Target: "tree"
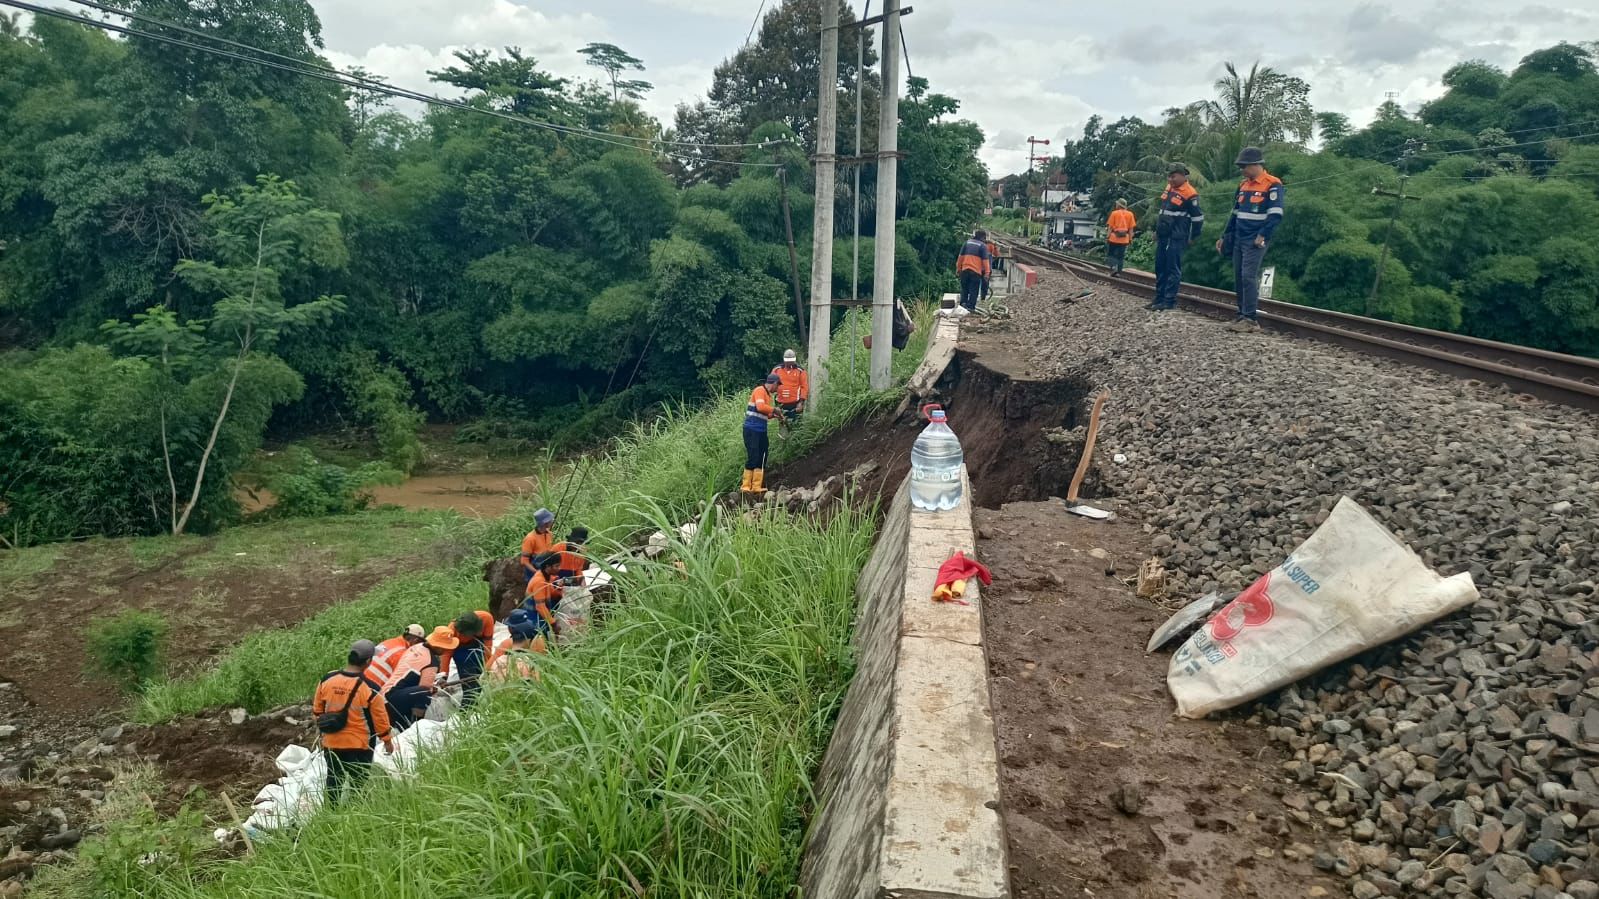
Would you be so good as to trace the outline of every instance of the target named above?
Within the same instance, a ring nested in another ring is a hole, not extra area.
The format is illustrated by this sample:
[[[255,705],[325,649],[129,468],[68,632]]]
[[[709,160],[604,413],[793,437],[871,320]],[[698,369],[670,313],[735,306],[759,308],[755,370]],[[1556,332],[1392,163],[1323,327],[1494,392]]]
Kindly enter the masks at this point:
[[[706,101],[677,107],[673,132],[678,139],[725,144],[740,143],[759,126],[775,121],[786,125],[805,147],[814,147],[820,67],[818,32],[822,2],[837,2],[840,8],[841,50],[839,55],[837,144],[841,151],[853,145],[854,98],[857,76],[864,78],[863,119],[867,136],[865,151],[873,149],[878,90],[872,67],[877,59],[869,29],[850,29],[856,14],[843,0],[785,0],[765,13],[755,40],[716,67]],[[681,178],[710,177],[725,185],[738,174],[732,166],[687,166]],[[744,156],[738,148],[707,148],[694,153],[704,160],[737,160]],[[864,41],[865,71],[857,72],[855,53],[842,51],[853,48],[852,33]]]
[[[1324,145],[1329,145],[1346,137],[1352,132],[1352,127],[1348,116],[1335,112],[1319,112],[1314,117],[1316,133]]]
[[[555,113],[566,114],[570,106],[563,93],[569,82],[539,70],[536,59],[524,55],[518,47],[507,47],[502,59],[485,50],[458,50],[453,54],[463,65],[428,72],[435,80],[468,90],[479,91],[483,100],[492,106],[518,114],[538,118],[546,118]]]
[[[227,379],[184,500],[180,498],[168,424],[169,394],[164,393],[159,407],[162,453],[170,488],[171,533],[183,534],[206,486],[206,472],[248,365],[256,355],[266,353],[284,332],[327,323],[342,309],[342,299],[328,296],[290,306],[284,301],[284,282],[306,267],[340,267],[347,261],[336,215],[314,208],[296,193],[293,183],[262,175],[255,186],[242,189],[235,197],[213,194],[205,196],[208,251],[214,260],[183,260],[176,268],[177,275],[198,292],[219,295],[209,320],[180,321],[175,311],[157,305],[134,317],[133,323],[108,322],[105,329],[115,344],[157,366],[171,385],[206,368],[204,360],[229,366]]]
[[[633,70],[641,71],[645,69],[642,61],[613,44],[605,43],[590,43],[577,51],[587,58],[587,64],[602,69],[607,75],[611,85],[613,102],[618,102],[623,96],[637,100],[654,87],[649,81],[620,79],[621,72]]]
[[[1236,133],[1244,143],[1258,145],[1289,140],[1300,144],[1310,139],[1315,124],[1309,98],[1309,85],[1301,79],[1255,63],[1247,75],[1240,75],[1232,61],[1224,65],[1226,74],[1213,84],[1218,98],[1206,102],[1204,109],[1213,129]]]

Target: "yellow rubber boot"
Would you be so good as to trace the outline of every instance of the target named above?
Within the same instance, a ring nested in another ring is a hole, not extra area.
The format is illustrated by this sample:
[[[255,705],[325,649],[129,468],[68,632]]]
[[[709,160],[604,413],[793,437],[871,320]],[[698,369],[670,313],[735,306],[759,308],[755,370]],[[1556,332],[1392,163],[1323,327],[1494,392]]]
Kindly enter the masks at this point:
[[[750,469],[745,469],[743,473],[740,491],[744,493],[748,493],[752,491],[754,471]]]
[[[764,469],[754,469],[751,490],[755,495],[761,495],[765,493],[764,482]]]

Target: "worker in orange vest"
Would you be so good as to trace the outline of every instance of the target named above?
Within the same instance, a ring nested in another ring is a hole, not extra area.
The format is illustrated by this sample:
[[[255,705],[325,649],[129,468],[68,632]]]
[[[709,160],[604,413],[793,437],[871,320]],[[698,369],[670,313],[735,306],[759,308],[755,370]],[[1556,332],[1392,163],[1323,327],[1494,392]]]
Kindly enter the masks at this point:
[[[1112,275],[1119,275],[1124,269],[1126,251],[1133,238],[1133,234],[1137,223],[1134,214],[1128,209],[1126,200],[1118,198],[1115,202],[1115,208],[1110,214],[1107,221],[1107,260]]]
[[[380,685],[384,684],[393,671],[395,663],[407,649],[425,641],[426,633],[420,624],[410,624],[402,634],[378,644],[372,661],[368,668],[369,679]]]
[[[780,379],[776,373],[767,374],[765,382],[753,389],[746,407],[746,414],[743,425],[743,436],[746,453],[746,461],[741,489],[744,494],[758,496],[764,493],[764,468],[769,448],[768,423],[773,418],[783,419],[783,410],[776,405],[774,398]]]
[[[1281,180],[1264,169],[1264,154],[1260,148],[1251,146],[1242,149],[1235,163],[1243,176],[1236,194],[1235,204],[1216,247],[1219,254],[1232,256],[1238,315],[1234,322],[1228,326],[1230,330],[1244,332],[1259,330],[1258,313],[1261,268],[1268,246],[1284,217],[1284,186]]]
[[[461,614],[451,626],[451,630],[458,642],[456,646],[443,652],[440,661],[440,674],[447,676],[453,667],[462,686],[463,693],[462,706],[469,706],[474,703],[481,688],[479,679],[491,653],[495,624],[492,614],[483,610]]]
[[[514,677],[524,680],[539,680],[539,673],[533,661],[533,653],[544,653],[543,637],[539,635],[533,622],[524,616],[518,621],[515,617],[523,611],[517,609],[507,621],[510,638],[508,645],[499,649],[489,668],[491,680],[504,683]]]
[[[535,513],[534,518],[535,528],[524,537],[519,558],[527,577],[530,581],[535,571],[532,561],[536,556],[549,552],[554,542],[553,529],[556,515],[546,508],[540,508]]]
[[[979,229],[963,245],[957,260],[956,270],[960,283],[960,296],[959,307],[969,313],[975,310],[979,297],[991,275],[992,258],[987,245],[987,232]]]
[[[566,541],[554,544],[549,551],[559,557],[557,576],[566,580],[573,586],[584,586],[584,574],[589,564],[584,554],[586,541],[588,537],[588,530],[583,527],[574,527],[569,533]]]
[[[398,731],[402,732],[425,715],[437,690],[436,683],[443,656],[459,647],[459,641],[450,627],[440,625],[423,641],[409,647],[395,659],[390,673],[381,686],[391,722]]]
[[[771,371],[780,378],[775,399],[789,421],[796,421],[803,410],[809,394],[808,376],[805,370],[797,364],[797,354],[792,348],[784,351],[782,363]]]
[[[523,607],[533,618],[533,624],[540,635],[558,633],[558,628],[553,613],[558,607],[570,579],[559,576],[561,557],[556,553],[548,553],[538,557],[534,562],[538,570],[528,585]]]
[[[321,736],[326,766],[326,797],[329,805],[339,802],[346,791],[358,788],[370,773],[375,742],[381,740],[387,753],[393,754],[394,742],[387,710],[377,686],[367,679],[366,672],[377,647],[371,640],[356,640],[348,650],[346,667],[323,676],[314,694],[311,710]]]

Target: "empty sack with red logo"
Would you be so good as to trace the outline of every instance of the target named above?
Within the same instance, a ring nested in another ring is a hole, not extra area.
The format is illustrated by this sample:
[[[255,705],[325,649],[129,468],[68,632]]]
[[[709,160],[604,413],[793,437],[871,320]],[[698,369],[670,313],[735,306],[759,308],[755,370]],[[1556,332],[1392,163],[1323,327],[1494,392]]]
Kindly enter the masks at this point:
[[[1172,657],[1167,680],[1181,716],[1195,718],[1237,705],[1294,682],[1326,666],[1396,638],[1474,602],[1479,597],[1469,572],[1442,578],[1356,502],[1342,497],[1327,520],[1278,567],[1267,573],[1213,615]]]

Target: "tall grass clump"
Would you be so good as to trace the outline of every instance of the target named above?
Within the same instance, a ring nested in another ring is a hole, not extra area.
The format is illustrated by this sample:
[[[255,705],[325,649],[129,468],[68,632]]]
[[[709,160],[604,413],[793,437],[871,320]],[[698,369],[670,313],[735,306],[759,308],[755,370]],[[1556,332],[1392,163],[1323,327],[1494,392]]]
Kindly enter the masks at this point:
[[[404,783],[380,778],[348,805],[316,814],[298,832],[259,839],[255,855],[240,861],[198,865],[139,885],[139,894],[160,899],[330,896],[791,897],[809,802],[809,784],[851,673],[849,642],[855,577],[870,547],[870,516],[843,511],[824,523],[771,516],[718,521],[715,507],[706,507],[695,542],[672,547],[684,570],[667,563],[640,563],[618,579],[619,601],[604,624],[540,661],[541,679],[491,690],[444,750],[424,760],[416,779]],[[639,517],[664,528],[674,520],[658,507]]]

